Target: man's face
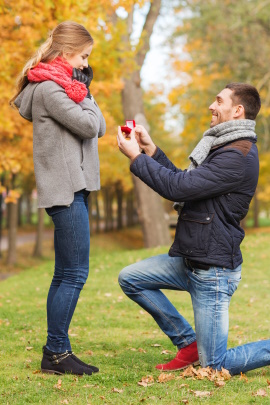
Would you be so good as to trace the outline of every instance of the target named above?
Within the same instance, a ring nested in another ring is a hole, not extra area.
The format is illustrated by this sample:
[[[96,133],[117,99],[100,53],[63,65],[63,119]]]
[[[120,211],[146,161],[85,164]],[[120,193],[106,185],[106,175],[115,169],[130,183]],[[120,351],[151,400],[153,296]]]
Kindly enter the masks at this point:
[[[216,97],[216,99],[209,107],[209,108],[212,113],[212,117],[210,125],[211,128],[221,123],[232,120],[234,119],[235,107],[233,104],[231,96],[232,94],[232,90],[224,88]]]

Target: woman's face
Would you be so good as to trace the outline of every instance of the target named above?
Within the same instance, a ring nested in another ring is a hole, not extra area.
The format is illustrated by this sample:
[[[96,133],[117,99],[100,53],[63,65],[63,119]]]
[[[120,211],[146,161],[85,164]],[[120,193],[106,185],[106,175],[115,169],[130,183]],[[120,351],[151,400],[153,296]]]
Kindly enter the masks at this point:
[[[83,70],[83,68],[87,68],[88,66],[88,57],[90,56],[92,49],[93,45],[87,45],[80,53],[76,54],[70,54],[64,53],[63,56],[72,67],[78,69]]]

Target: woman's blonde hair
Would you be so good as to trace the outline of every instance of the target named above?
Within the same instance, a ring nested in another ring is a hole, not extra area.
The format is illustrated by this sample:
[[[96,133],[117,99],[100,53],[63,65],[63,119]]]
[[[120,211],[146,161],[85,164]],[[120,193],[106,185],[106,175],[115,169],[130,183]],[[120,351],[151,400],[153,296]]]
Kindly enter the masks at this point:
[[[59,24],[50,34],[47,40],[41,45],[33,56],[25,65],[17,80],[17,91],[10,101],[10,104],[13,106],[14,101],[16,98],[27,85],[29,82],[27,76],[28,71],[34,67],[40,62],[48,63],[64,53],[75,54],[79,53],[87,46],[93,44],[93,39],[88,31],[81,25],[75,22],[70,21],[66,21]]]

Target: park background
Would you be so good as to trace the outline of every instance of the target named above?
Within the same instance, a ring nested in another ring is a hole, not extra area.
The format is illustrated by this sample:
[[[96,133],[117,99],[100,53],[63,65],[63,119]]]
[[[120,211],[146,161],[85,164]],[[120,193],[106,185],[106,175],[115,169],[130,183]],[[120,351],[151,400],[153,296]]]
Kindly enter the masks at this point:
[[[269,310],[269,275],[270,141],[270,74],[268,61],[270,52],[270,1],[258,0],[241,1],[231,0],[171,0],[133,1],[127,0],[71,1],[0,0],[1,41],[0,80],[0,277],[13,276],[1,282],[0,293],[1,370],[5,376],[1,393],[3,403],[118,403],[209,403],[269,403],[269,370],[254,371],[240,380],[235,378],[221,388],[208,381],[191,380],[187,385],[182,379],[156,383],[158,375],[153,366],[162,360],[157,348],[162,347],[166,359],[173,355],[173,348],[148,316],[123,296],[117,284],[117,273],[127,264],[153,254],[167,252],[173,233],[173,226],[177,219],[171,203],[163,200],[130,174],[128,161],[118,150],[116,139],[117,126],[129,119],[134,119],[148,128],[155,143],[159,145],[175,164],[182,168],[188,167],[188,156],[212,120],[208,108],[219,91],[229,82],[247,82],[257,87],[261,95],[262,107],[256,126],[260,159],[260,180],[247,217],[242,224],[248,234],[243,244],[245,280],[234,302],[236,309],[231,315],[230,346],[269,336],[268,316]],[[53,255],[52,224],[43,210],[37,210],[32,155],[32,125],[23,120],[8,104],[15,91],[15,80],[25,63],[57,24],[65,20],[72,20],[84,25],[94,38],[94,48],[89,60],[94,72],[91,90],[105,117],[107,125],[106,135],[99,141],[102,189],[90,194],[91,258],[90,276],[75,314],[78,324],[72,324],[74,351],[103,367],[104,371],[87,382],[66,375],[57,386],[57,378],[43,377],[39,372],[40,351],[46,334],[45,308],[47,291],[53,270]],[[172,292],[171,297],[175,304],[193,322],[189,298]],[[138,387],[137,382],[150,373],[154,378],[153,386]],[[204,396],[195,392],[210,392]]]

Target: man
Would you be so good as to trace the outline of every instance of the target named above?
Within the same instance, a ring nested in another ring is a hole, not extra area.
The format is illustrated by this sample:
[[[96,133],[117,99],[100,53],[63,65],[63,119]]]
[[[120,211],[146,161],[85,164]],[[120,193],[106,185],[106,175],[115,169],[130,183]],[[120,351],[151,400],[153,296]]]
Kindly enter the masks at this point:
[[[255,129],[255,119],[260,109],[260,98],[256,89],[252,86],[240,83],[230,83],[218,95],[209,108],[212,114],[210,129],[205,132],[203,137],[190,156],[191,164],[188,170],[182,171],[176,168],[159,148],[155,146],[146,130],[141,126],[137,126],[131,133],[131,139],[126,139],[118,128],[118,147],[131,161],[130,170],[151,188],[165,198],[179,203],[179,215],[174,242],[168,254],[156,256],[131,265],[122,270],[119,276],[119,283],[126,295],[151,314],[160,327],[178,349],[176,357],[167,364],[160,364],[155,367],[165,371],[178,370],[199,362],[204,367],[208,366],[219,370],[223,367],[233,375],[270,364],[270,339],[248,344],[227,350],[229,304],[241,278],[241,267],[242,259],[240,245],[245,235],[239,223],[246,215],[257,185],[259,168]],[[190,292],[194,313],[196,335],[190,325],[159,289],[170,289]]]

